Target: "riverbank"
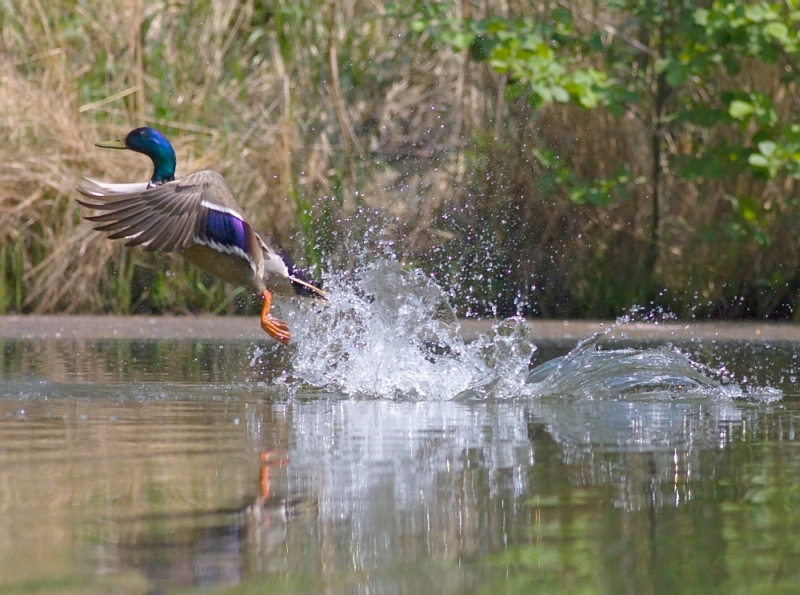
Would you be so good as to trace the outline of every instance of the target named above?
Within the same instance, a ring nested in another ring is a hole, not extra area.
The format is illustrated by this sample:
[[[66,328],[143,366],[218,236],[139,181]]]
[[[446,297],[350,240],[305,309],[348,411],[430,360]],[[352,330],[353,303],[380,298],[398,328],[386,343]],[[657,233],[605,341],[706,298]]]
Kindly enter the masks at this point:
[[[89,316],[80,315],[23,316],[0,316],[0,339],[201,339],[224,340],[246,339],[257,340],[266,339],[256,317],[216,316]],[[612,328],[609,339],[637,341],[685,341],[695,339],[768,343],[784,341],[800,341],[800,325],[791,323],[751,322],[692,322],[616,324],[612,321],[529,320],[531,340],[538,343],[570,343]],[[490,330],[494,320],[461,320],[463,336],[469,341]]]

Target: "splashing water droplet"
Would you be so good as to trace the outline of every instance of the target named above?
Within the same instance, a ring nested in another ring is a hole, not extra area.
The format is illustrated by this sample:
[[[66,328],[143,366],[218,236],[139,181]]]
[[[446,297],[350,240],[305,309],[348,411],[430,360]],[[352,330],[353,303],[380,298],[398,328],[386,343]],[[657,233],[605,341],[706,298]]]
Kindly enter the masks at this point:
[[[329,302],[315,311],[295,311],[291,313],[295,350],[291,358],[292,375],[299,388],[303,385],[340,391],[344,394],[412,399],[450,399],[467,390],[478,391],[482,396],[494,391],[512,377],[523,388],[524,374],[535,348],[528,337],[529,326],[521,319],[498,322],[490,335],[468,344],[464,341],[458,321],[444,291],[420,270],[404,270],[397,261],[384,261],[367,266],[357,274],[333,276],[326,280]]]
[[[290,347],[281,353],[287,368],[274,382],[281,383],[291,396],[322,391],[349,396],[411,400],[473,400],[570,395],[590,400],[605,399],[745,398],[769,402],[781,398],[780,390],[744,390],[729,383],[724,366],[715,371],[693,361],[678,350],[668,346],[648,349],[601,350],[597,345],[610,330],[584,340],[567,355],[542,364],[529,372],[529,366],[536,348],[530,338],[530,326],[520,317],[495,322],[490,331],[467,343],[446,292],[420,270],[403,268],[396,260],[379,260],[353,273],[331,274],[325,281],[328,301],[315,307],[294,307],[285,316],[294,333]],[[255,367],[266,364],[265,352],[256,349],[250,364]]]

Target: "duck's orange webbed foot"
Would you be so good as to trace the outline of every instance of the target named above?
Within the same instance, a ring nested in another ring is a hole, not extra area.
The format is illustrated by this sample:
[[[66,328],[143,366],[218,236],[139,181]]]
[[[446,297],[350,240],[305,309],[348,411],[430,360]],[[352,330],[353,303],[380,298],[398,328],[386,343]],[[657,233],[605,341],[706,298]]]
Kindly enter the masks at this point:
[[[277,341],[283,344],[288,344],[291,334],[287,324],[273,317],[269,313],[271,307],[272,295],[267,289],[262,292],[263,302],[261,317],[261,328],[265,331],[273,338]]]

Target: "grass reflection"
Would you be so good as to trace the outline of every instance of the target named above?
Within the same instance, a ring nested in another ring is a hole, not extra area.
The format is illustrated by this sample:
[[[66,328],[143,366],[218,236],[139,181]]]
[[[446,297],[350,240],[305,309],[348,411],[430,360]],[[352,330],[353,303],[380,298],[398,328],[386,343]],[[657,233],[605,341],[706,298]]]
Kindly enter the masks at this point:
[[[526,526],[515,529],[517,539],[503,551],[492,553],[476,562],[476,574],[482,577],[477,593],[795,593],[800,580],[800,463],[793,430],[799,415],[795,409],[789,416],[777,411],[750,413],[748,430],[741,439],[734,440],[721,449],[703,450],[685,483],[683,500],[669,499],[678,485],[658,480],[657,474],[628,477],[626,481],[651,486],[651,505],[634,510],[614,505],[613,485],[585,485],[592,472],[609,464],[620,455],[597,452],[577,467],[549,458],[547,467],[550,472],[544,480],[530,482],[532,493],[526,502],[531,510]],[[623,454],[625,470],[647,469],[648,452]]]
[[[199,383],[253,382],[268,379],[273,372],[282,370],[286,364],[286,352],[269,345],[259,353],[259,366],[251,365],[258,345],[245,341],[197,340],[192,341],[170,340],[51,340],[0,340],[0,370],[6,380],[31,376],[55,382],[129,383],[157,381],[179,383]]]
[[[743,592],[760,593],[796,592],[800,579],[800,463],[800,451],[796,442],[783,439],[762,442],[751,447],[751,456],[742,468],[737,497],[723,503],[721,524],[726,543],[725,561],[731,583]],[[785,431],[793,435],[797,422],[797,417]]]

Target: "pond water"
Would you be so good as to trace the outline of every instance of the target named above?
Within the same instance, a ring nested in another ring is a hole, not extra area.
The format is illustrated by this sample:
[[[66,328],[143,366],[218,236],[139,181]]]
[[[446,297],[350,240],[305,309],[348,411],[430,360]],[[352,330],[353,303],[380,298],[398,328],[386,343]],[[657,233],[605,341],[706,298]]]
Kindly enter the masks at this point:
[[[381,295],[363,277],[325,310],[290,306],[284,313],[297,335],[289,349],[270,343],[252,319],[0,319],[0,592],[145,593],[171,591],[382,593],[531,593],[796,592],[800,581],[800,416],[797,357],[800,333],[790,326],[676,325],[666,339],[659,325],[608,326],[610,335],[592,337],[598,325],[539,325],[510,320],[470,336],[432,302],[418,301],[431,285],[411,275],[398,292]]]

